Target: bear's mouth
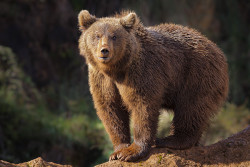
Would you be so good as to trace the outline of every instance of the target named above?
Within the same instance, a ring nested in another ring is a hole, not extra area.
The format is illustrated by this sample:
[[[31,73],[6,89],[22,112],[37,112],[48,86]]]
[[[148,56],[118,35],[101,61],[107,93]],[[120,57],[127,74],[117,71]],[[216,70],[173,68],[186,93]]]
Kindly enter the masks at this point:
[[[104,63],[109,61],[110,59],[110,57],[106,56],[101,56],[103,57],[98,57],[98,60]]]
[[[106,60],[110,58],[108,57],[97,57],[102,60]]]

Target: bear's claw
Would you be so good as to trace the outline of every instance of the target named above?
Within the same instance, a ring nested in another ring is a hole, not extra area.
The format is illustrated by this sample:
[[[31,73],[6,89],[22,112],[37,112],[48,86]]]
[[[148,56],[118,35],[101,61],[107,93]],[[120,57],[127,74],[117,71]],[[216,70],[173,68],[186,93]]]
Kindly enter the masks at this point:
[[[143,157],[148,153],[149,149],[145,149],[133,143],[134,144],[132,144],[128,147],[127,148],[123,148],[120,150],[115,152],[110,156],[109,161],[113,160],[130,161],[136,161],[138,159]]]

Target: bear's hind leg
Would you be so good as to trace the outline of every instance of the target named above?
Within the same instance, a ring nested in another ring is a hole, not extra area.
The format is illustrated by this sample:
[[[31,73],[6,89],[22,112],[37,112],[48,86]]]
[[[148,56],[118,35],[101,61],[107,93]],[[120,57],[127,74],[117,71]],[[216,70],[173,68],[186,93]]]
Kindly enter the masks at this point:
[[[208,110],[212,109],[207,106],[192,105],[190,108],[185,107],[185,110],[181,108],[177,108],[174,113],[175,113],[174,118],[172,124],[171,135],[167,137],[155,140],[155,146],[158,147],[166,147],[172,149],[187,149],[192,147],[198,144],[203,132],[206,128],[210,117],[212,112]]]

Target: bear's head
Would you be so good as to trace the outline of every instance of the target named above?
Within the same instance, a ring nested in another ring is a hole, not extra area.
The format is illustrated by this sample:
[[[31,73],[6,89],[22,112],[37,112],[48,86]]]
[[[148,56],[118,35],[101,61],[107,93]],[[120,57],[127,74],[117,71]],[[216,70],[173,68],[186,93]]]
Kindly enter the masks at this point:
[[[80,54],[83,55],[87,59],[87,63],[94,65],[98,64],[100,66],[113,66],[111,65],[119,66],[119,64],[123,64],[128,62],[130,55],[134,53],[134,52],[138,52],[138,43],[136,39],[134,31],[134,27],[139,24],[139,20],[134,12],[127,12],[113,17],[97,18],[89,13],[87,10],[82,10],[78,16],[79,27],[82,32],[82,34],[80,38],[79,43]]]

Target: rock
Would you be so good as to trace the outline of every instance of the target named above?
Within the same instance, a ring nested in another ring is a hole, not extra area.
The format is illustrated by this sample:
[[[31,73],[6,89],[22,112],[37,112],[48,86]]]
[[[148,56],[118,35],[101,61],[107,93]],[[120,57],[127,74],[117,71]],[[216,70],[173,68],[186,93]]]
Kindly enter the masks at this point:
[[[19,164],[15,164],[11,163],[1,160],[0,161],[0,167],[73,167],[70,165],[62,165],[51,162],[47,162],[45,161],[40,157],[37,158],[28,162],[21,163]]]
[[[202,146],[194,147],[190,149],[186,150],[173,150],[165,148],[153,148],[149,156],[137,162],[123,162],[118,160],[114,161],[107,162],[96,166],[97,167],[122,167],[141,166],[154,167],[156,166],[161,167],[166,166],[170,167],[179,166],[200,166],[219,167],[223,166],[238,167],[238,166],[245,167],[250,166],[250,125],[247,128],[240,132],[224,140],[218,142],[209,146]]]

